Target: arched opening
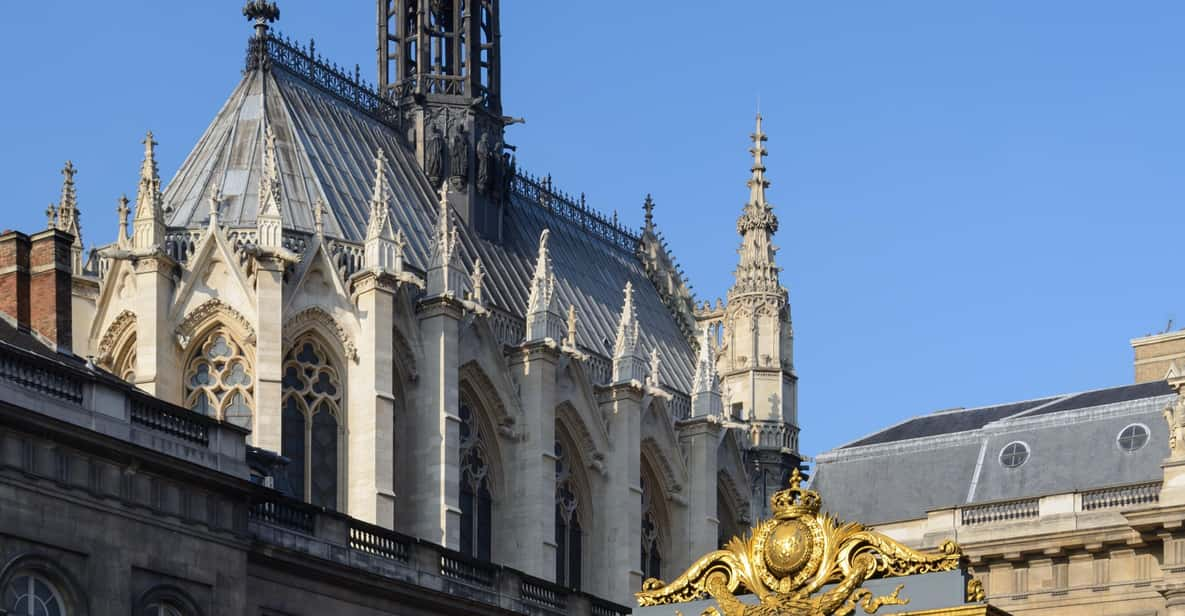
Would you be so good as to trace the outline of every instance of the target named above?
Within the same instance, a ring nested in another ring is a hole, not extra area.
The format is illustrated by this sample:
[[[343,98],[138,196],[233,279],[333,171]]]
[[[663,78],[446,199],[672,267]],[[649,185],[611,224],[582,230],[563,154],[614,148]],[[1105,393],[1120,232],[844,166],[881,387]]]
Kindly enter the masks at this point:
[[[460,551],[466,555],[485,560],[491,560],[493,540],[493,512],[494,502],[491,477],[491,454],[487,446],[488,440],[476,407],[470,397],[462,395],[459,413],[460,421],[460,456],[461,469],[459,502],[461,511]]]
[[[66,574],[52,562],[36,556],[26,556],[14,560],[0,577],[0,613],[16,616],[80,616],[85,614],[85,604]]]
[[[313,504],[337,510],[342,498],[341,468],[344,455],[344,431],[343,427],[344,389],[338,362],[318,337],[310,333],[300,336],[285,355],[282,386],[281,435],[281,453],[291,461],[288,466],[289,480],[296,496]]]
[[[717,529],[718,541],[718,548],[723,549],[733,537],[741,537],[743,530],[740,526],[739,516],[736,505],[725,487],[718,482],[717,491],[717,515],[718,525]]]
[[[200,612],[196,605],[185,593],[178,589],[170,586],[159,586],[145,593],[137,603],[136,616],[198,616]]]
[[[252,358],[245,347],[228,327],[216,325],[207,330],[203,336],[196,338],[189,348],[184,376],[185,393],[185,406],[193,411],[249,429],[253,428],[254,388],[254,371]]]

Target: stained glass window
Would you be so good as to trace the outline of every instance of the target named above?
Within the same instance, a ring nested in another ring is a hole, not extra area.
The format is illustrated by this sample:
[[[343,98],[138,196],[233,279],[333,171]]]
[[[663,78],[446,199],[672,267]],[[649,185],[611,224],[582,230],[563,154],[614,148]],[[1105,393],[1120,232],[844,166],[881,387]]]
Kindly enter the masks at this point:
[[[577,513],[579,503],[572,481],[572,468],[565,448],[558,439],[554,444],[556,459],[555,479],[556,483],[555,504],[555,541],[557,546],[556,565],[556,583],[574,589],[580,588],[583,533]]]
[[[339,373],[326,350],[313,337],[307,336],[298,340],[286,355],[282,380],[283,402],[281,421],[281,453],[289,459],[288,476],[296,496],[314,504],[334,509],[338,508],[341,447],[341,421],[343,405],[342,385]]]
[[[213,331],[191,352],[185,374],[186,406],[192,410],[248,429],[252,429],[253,389],[253,370],[242,346],[225,330],[218,328]]]
[[[462,401],[460,409],[460,447],[461,471],[460,494],[461,520],[461,551],[467,555],[486,560],[491,559],[492,537],[492,500],[486,450],[475,412],[470,405]]]

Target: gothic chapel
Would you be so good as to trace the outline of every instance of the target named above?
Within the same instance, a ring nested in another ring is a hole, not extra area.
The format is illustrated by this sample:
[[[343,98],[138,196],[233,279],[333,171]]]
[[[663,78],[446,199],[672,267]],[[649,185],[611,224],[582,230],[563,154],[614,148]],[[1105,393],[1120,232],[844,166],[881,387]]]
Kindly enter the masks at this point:
[[[670,577],[763,514],[770,495],[800,463],[790,309],[772,244],[779,222],[766,198],[765,135],[757,117],[747,201],[738,219],[739,259],[726,301],[697,303],[656,227],[654,201],[645,196],[645,226],[637,233],[517,167],[504,130],[517,120],[502,114],[499,0],[378,0],[378,86],[275,33],[270,26],[280,15],[274,3],[253,0],[243,10],[254,25],[241,80],[171,180],[163,184],[153,149],[167,134],[146,134],[135,199],[119,201],[117,241],[84,253],[72,166],[67,164],[60,202],[49,211],[49,225],[73,234],[73,351],[160,398],[246,430],[252,447],[281,454],[286,465],[256,471],[255,479],[299,499],[588,592],[626,602],[645,577]]]

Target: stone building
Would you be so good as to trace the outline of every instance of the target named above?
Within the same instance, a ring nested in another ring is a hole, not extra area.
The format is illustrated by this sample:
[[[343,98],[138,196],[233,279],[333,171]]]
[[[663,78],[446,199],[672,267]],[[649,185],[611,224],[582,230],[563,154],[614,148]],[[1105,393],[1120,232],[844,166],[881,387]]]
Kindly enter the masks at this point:
[[[969,564],[991,603],[1014,614],[1071,615],[1185,614],[1185,427],[1185,384],[1180,367],[1182,332],[1173,332],[1134,340],[1136,384],[978,408],[946,410],[916,417],[873,433],[817,457],[813,484],[841,518],[862,520],[912,547],[931,547],[948,538],[957,540],[969,556]]]
[[[142,391],[238,434],[263,458],[287,464],[252,466],[255,481],[279,487],[312,506],[565,587],[626,603],[645,577],[668,575],[747,526],[798,465],[796,391],[788,294],[780,283],[772,240],[779,224],[766,197],[764,132],[757,118],[748,202],[738,219],[740,258],[727,300],[698,304],[657,229],[653,199],[645,197],[645,226],[637,233],[517,167],[504,131],[516,121],[502,111],[498,0],[379,0],[377,88],[271,31],[280,11],[271,3],[255,0],[243,9],[254,26],[239,83],[167,186],[156,163],[154,133],[145,136],[135,199],[118,202],[115,242],[85,252],[73,165],[66,164],[61,200],[47,213],[49,227],[69,238],[70,319],[30,324],[67,350]]]

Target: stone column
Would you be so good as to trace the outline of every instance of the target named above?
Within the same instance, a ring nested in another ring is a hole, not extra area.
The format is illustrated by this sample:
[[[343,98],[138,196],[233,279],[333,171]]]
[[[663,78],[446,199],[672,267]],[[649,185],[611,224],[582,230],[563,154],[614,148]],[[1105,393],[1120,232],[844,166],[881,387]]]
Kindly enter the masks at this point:
[[[1185,580],[1173,580],[1158,583],[1155,588],[1165,598],[1165,610],[1160,613],[1166,616],[1185,616]]]
[[[136,292],[133,304],[137,316],[136,367],[136,385],[157,397],[176,404],[182,404],[180,385],[180,369],[177,357],[177,341],[173,331],[176,324],[167,321],[174,291],[171,273],[177,264],[170,258],[160,252],[135,259]]]
[[[412,459],[422,466],[411,475],[409,501],[412,518],[406,527],[410,533],[420,538],[457,550],[460,544],[459,469],[459,398],[458,351],[459,321],[462,315],[462,308],[458,300],[442,295],[423,301],[419,307],[421,333],[424,345],[424,365],[420,373],[419,398],[410,412],[412,427],[408,441],[412,449]]]
[[[641,531],[640,438],[643,391],[627,383],[622,383],[611,387],[604,392],[601,403],[601,410],[609,419],[609,432],[611,447],[607,461],[608,483],[605,500],[596,508],[607,529],[608,546],[606,560],[609,598],[627,605],[632,599],[632,593],[640,590],[642,579],[640,557]]]
[[[554,579],[556,554],[554,505],[555,499],[555,448],[556,370],[560,355],[555,345],[538,342],[525,344],[511,359],[511,370],[519,384],[523,414],[522,441],[516,445],[511,469],[507,469],[508,497],[504,502],[509,534],[519,546],[514,554],[499,554],[508,564],[530,575],[546,579]]]
[[[256,336],[256,388],[255,395],[256,407],[250,440],[255,446],[277,453],[281,451],[281,423],[283,359],[284,355],[282,323],[283,317],[283,279],[284,261],[271,257],[260,257],[257,262],[256,286],[257,320],[255,324]]]
[[[368,270],[358,275],[354,281],[357,311],[361,316],[361,336],[357,343],[357,360],[354,369],[350,371],[348,487],[348,511],[351,516],[388,528],[394,527],[394,404],[395,386],[393,349],[394,301],[398,283],[391,275]]]
[[[717,549],[718,528],[717,491],[718,460],[717,451],[721,438],[722,426],[713,415],[689,419],[678,424],[677,429],[683,452],[688,462],[689,477],[687,499],[685,533],[681,545],[674,545],[674,562],[689,563],[700,556]]]

